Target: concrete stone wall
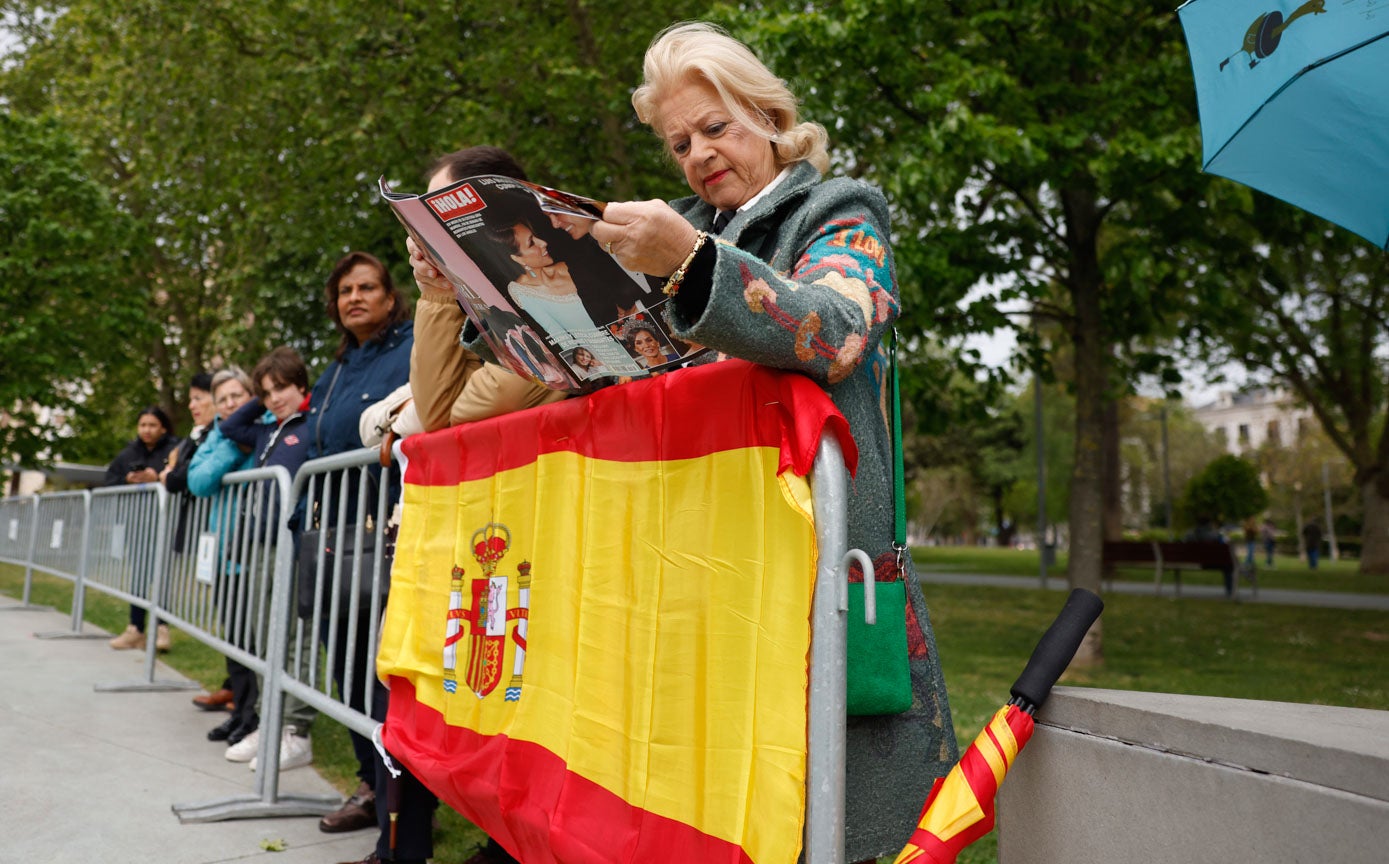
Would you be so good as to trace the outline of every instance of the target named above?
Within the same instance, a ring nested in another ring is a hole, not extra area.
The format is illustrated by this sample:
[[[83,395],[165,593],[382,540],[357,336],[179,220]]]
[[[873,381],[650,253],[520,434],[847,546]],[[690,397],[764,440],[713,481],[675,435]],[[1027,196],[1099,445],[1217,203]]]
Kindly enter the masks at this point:
[[[1270,702],[1079,688],[1057,688],[1039,714],[1036,732],[1003,783],[999,799],[999,864],[1096,864],[1220,862],[1224,864],[1264,864],[1268,862],[1336,862],[1340,864],[1383,864],[1389,860],[1389,712]]]

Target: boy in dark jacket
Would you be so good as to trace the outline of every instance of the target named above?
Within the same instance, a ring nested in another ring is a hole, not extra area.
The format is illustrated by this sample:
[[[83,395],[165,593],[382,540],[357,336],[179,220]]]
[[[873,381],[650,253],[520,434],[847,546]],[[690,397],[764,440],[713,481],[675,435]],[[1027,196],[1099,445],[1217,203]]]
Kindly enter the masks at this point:
[[[224,421],[220,427],[223,436],[239,445],[251,447],[256,467],[282,466],[293,476],[308,457],[309,445],[307,430],[308,403],[308,370],[298,353],[290,347],[282,346],[274,349],[257,363],[252,373],[252,383],[259,401],[249,401]],[[312,760],[312,749],[308,733],[316,712],[296,699],[285,698],[285,720],[280,751],[280,769],[284,770],[309,764]],[[259,688],[252,672],[233,675],[231,687],[237,706],[255,706]],[[260,743],[256,730],[227,748],[226,757],[230,762],[253,762]],[[267,511],[262,529],[272,531],[277,514],[272,505]],[[242,724],[259,727],[254,717],[245,717]]]

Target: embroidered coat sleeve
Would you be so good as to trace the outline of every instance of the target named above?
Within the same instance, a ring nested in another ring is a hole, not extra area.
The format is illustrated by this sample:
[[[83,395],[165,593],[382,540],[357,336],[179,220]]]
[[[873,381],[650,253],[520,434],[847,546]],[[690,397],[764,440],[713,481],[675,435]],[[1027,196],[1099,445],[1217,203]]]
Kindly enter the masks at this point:
[[[803,372],[827,387],[838,384],[859,368],[866,353],[872,353],[899,311],[889,239],[886,200],[871,186],[843,179],[815,185],[801,198],[750,221],[734,244],[721,239],[705,245],[671,306],[670,319],[678,337],[760,364]]]

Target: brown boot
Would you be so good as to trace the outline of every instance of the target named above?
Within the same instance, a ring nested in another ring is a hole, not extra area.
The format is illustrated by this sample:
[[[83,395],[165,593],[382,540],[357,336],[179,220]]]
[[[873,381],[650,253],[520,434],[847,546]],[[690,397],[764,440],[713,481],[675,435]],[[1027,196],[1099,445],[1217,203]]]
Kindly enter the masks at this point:
[[[319,827],[323,833],[336,833],[354,831],[370,827],[377,827],[377,820],[375,808],[375,793],[366,782],[362,780],[354,793],[338,810],[326,815],[320,820]]]
[[[159,652],[168,652],[171,647],[171,636],[167,625],[159,624],[156,630],[156,647]]]
[[[144,649],[146,645],[146,635],[137,629],[135,625],[130,624],[123,632],[109,641],[110,647],[116,650]]]
[[[201,694],[192,698],[193,704],[206,711],[213,711],[230,710],[234,697],[231,690],[223,688],[208,694]]]

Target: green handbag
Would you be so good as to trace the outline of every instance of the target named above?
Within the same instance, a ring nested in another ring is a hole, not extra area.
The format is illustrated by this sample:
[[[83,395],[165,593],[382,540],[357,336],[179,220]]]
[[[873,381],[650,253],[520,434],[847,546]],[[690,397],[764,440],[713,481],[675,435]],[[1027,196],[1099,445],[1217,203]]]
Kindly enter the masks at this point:
[[[902,713],[911,707],[912,701],[905,612],[906,602],[905,583],[900,580],[893,582],[872,582],[876,604],[876,624],[870,625],[865,622],[866,583],[849,584],[849,607],[847,685],[847,713],[852,716],[883,715]]]
[[[864,552],[851,552],[842,564],[846,572],[850,556],[860,556],[859,563],[864,569],[865,582],[848,584],[849,611],[847,641],[847,714],[854,716],[887,715],[901,713],[911,708],[912,698],[906,626],[906,596],[905,573],[899,564],[895,582],[874,581],[872,563]],[[906,552],[903,465],[899,392],[896,362],[896,331],[891,334],[889,350],[893,416],[895,548],[899,561]],[[867,589],[871,584],[877,623],[866,622]]]

